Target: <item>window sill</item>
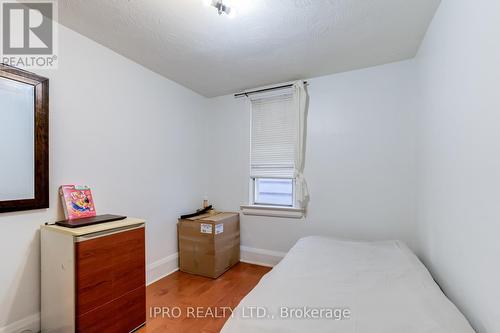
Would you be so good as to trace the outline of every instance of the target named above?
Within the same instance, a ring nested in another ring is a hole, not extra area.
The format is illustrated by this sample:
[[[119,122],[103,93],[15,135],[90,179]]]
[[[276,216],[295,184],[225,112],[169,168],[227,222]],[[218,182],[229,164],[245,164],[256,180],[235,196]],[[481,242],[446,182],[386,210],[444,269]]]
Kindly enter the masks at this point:
[[[299,219],[303,217],[305,210],[301,208],[283,207],[270,206],[258,205],[241,205],[240,207],[243,214],[245,215],[262,216],[275,217],[292,218]]]

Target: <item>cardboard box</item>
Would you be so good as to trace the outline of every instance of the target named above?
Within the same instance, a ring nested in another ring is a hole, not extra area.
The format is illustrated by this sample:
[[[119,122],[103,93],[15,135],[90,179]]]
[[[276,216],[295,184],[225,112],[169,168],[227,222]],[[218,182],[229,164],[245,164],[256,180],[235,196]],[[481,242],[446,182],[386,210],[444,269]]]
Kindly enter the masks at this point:
[[[181,271],[213,278],[217,278],[234,265],[240,261],[240,238],[239,213],[212,213],[186,219],[178,219],[179,266]]]

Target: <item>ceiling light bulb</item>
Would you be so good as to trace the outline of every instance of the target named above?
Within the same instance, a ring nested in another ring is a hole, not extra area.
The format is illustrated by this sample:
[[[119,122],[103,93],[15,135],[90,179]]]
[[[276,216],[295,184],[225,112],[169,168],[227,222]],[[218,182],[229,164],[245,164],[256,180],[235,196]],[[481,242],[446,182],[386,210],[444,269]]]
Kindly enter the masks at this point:
[[[227,1],[221,0],[211,0],[209,4],[217,9],[218,14],[220,15],[225,14],[229,16],[231,14],[232,10],[232,9],[227,3]]]

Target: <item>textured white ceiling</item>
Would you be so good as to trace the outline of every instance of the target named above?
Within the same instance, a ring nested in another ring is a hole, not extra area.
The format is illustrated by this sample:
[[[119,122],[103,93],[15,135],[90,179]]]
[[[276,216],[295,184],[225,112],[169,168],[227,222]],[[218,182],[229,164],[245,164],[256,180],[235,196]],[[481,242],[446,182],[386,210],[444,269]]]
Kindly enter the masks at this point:
[[[235,18],[218,16],[215,8],[203,5],[203,0],[59,0],[59,19],[61,23],[162,75],[208,97],[237,92],[245,89],[302,78],[307,78],[387,63],[414,57],[430,22],[441,0],[232,0],[236,8],[242,8]]]

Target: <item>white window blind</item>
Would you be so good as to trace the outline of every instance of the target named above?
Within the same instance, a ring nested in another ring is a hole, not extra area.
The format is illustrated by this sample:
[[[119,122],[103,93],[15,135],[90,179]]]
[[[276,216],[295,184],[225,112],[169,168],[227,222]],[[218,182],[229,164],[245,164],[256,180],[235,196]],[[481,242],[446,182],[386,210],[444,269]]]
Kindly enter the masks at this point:
[[[297,144],[297,115],[293,108],[294,99],[292,89],[286,89],[273,94],[260,95],[251,98],[252,108],[251,151],[251,178],[295,178],[295,164]]]

